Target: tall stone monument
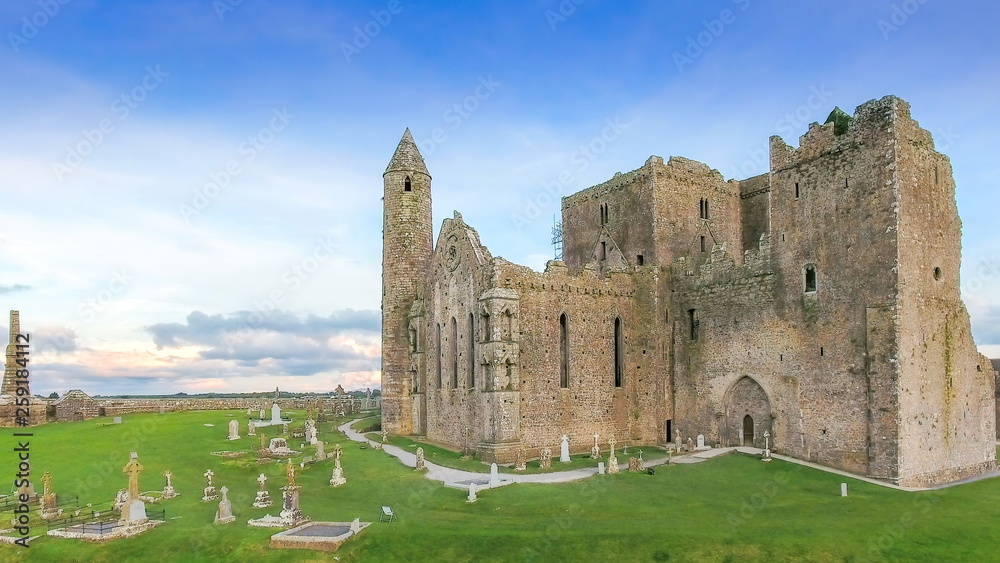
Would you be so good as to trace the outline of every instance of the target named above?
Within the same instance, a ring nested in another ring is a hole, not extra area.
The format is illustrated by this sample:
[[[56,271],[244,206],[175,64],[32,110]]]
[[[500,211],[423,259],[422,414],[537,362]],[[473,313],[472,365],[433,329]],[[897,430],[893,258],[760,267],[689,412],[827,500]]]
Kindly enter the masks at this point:
[[[138,475],[144,468],[139,464],[137,452],[130,452],[130,462],[123,469],[123,473],[127,474],[129,478],[127,492],[127,497],[122,507],[121,518],[120,522],[126,525],[144,523],[147,519],[144,502],[139,497]]]
[[[231,502],[227,499],[228,488],[224,486],[220,488],[222,496],[217,513],[216,512],[214,523],[217,524],[227,524],[232,522],[236,519],[232,513]]]

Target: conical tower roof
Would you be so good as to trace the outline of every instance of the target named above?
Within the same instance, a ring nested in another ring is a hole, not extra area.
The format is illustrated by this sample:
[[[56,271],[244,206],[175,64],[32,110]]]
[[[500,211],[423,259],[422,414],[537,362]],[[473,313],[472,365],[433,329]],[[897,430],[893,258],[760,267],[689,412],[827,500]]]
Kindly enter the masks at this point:
[[[407,127],[386,169],[385,173],[392,171],[411,171],[420,172],[429,176],[428,170],[408,128]]]

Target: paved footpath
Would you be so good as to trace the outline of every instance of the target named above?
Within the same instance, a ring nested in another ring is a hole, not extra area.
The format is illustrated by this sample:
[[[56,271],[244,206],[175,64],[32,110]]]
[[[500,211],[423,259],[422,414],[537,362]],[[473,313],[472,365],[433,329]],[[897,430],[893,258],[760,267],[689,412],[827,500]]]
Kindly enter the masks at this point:
[[[918,488],[904,487],[865,477],[813,463],[777,454],[772,454],[773,458],[885,487],[906,491],[922,491],[940,489],[956,485],[988,478],[1000,476],[1000,470],[950,483],[928,488]],[[490,484],[490,473],[477,473],[445,467],[425,460],[427,470],[427,478],[440,481],[447,486],[464,489],[472,482],[482,486]],[[501,473],[499,487],[515,483],[557,483],[573,481],[589,477],[597,473],[597,467],[539,474],[509,474]],[[763,450],[750,447],[729,447],[725,448],[715,448],[686,455],[644,460],[645,467],[661,465],[668,462],[679,464],[699,463],[734,451],[754,455],[763,455]],[[389,444],[383,444],[384,451],[400,459],[402,463],[410,467],[416,467],[416,455]],[[350,426],[357,420],[353,420],[338,426],[339,430],[352,440],[366,443],[373,448],[375,443]]]

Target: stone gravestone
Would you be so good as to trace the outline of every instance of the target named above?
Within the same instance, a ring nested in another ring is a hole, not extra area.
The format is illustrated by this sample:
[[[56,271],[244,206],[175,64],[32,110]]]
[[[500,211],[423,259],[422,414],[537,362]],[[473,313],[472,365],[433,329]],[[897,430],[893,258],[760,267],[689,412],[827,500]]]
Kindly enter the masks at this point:
[[[642,451],[641,449],[637,452],[639,453],[637,461],[637,470],[639,471],[643,471],[645,470],[644,461],[642,457]]]
[[[609,441],[610,451],[608,461],[608,474],[618,474],[620,471],[618,466],[618,462],[615,453],[615,446],[617,442],[613,436]]]
[[[287,435],[289,434],[289,424],[287,423],[283,423],[282,426],[282,434]]]
[[[259,411],[259,418],[262,422],[264,420],[265,414],[265,410],[263,406],[262,405]]]
[[[696,449],[700,450],[701,449],[705,448],[705,439],[704,435],[700,434],[698,436],[697,434],[696,445]]]
[[[526,451],[523,447],[517,449],[515,463],[514,467],[516,471],[522,471],[526,470]]]
[[[630,458],[629,459],[629,471],[639,471],[638,463],[638,459],[636,457],[632,457]]]
[[[560,450],[560,463],[567,463],[571,461],[569,450],[569,442],[568,435],[564,434],[561,441]]]
[[[144,469],[138,462],[138,457],[137,452],[130,452],[130,462],[123,469],[123,473],[129,474],[129,482],[126,501],[122,508],[121,517],[120,522],[124,525],[139,524],[147,521],[144,502],[139,497],[138,474]]]
[[[212,482],[212,479],[215,473],[209,468],[204,475],[207,480],[207,485],[204,490],[204,495],[202,499],[203,502],[209,502],[207,501],[217,500],[219,497],[215,488]]]
[[[172,485],[171,479],[172,477],[172,472],[168,469],[164,474],[166,484],[162,492],[161,497],[163,499],[170,499],[176,497],[177,495]]]
[[[551,468],[551,457],[552,455],[551,448],[546,447],[540,449],[540,454],[539,467],[542,469],[546,469]]]
[[[468,503],[476,502],[477,498],[477,494],[476,491],[477,487],[475,482],[469,482],[469,491],[467,499]]]
[[[40,503],[40,514],[42,518],[46,520],[56,518],[62,515],[62,510],[57,507],[57,499],[55,494],[52,490],[51,483],[51,476],[49,471],[45,471],[42,477],[43,489],[43,494]]]
[[[841,496],[844,497],[848,496],[848,487],[847,483],[841,483]]]
[[[248,425],[248,431],[247,435],[250,437],[255,437],[256,435],[256,424],[253,422],[249,422]]]
[[[234,419],[229,422],[229,433],[228,440],[236,440],[240,439],[239,433],[239,422]]]
[[[113,418],[113,423],[116,424],[121,424],[122,422],[122,418],[119,416]]]
[[[263,508],[272,506],[272,501],[266,488],[267,477],[262,472],[257,479],[259,485],[259,489],[252,507],[259,508]]]
[[[228,488],[224,486],[220,488],[222,496],[217,513],[216,512],[214,523],[217,524],[227,524],[233,522],[235,518],[232,513],[231,502],[227,499]]]
[[[498,467],[495,462],[491,464],[490,473],[490,486],[492,487],[499,486],[500,482]]]
[[[361,523],[359,518],[355,518],[352,522],[350,528],[351,532],[354,534],[360,533],[362,529]]]
[[[160,414],[165,414],[165,410],[166,410],[164,405],[162,405],[158,408],[160,408]]]
[[[317,461],[321,461],[326,459],[325,446],[325,442],[319,441],[316,444],[316,452],[315,456]]]
[[[421,470],[425,469],[424,451],[422,447],[418,447],[416,451],[416,459],[415,470]]]
[[[292,527],[310,519],[303,515],[299,506],[299,494],[300,486],[295,485],[295,470],[290,458],[286,469],[286,474],[288,478],[288,485],[282,488],[283,493],[282,497],[283,505],[282,510],[279,514],[280,519]]]
[[[296,453],[287,446],[287,441],[283,438],[272,438],[267,449],[270,454],[283,457],[287,455],[291,455]]]
[[[601,457],[600,448],[598,442],[599,434],[595,433],[593,436],[594,440],[594,443],[591,454],[592,459],[598,459]]]
[[[342,449],[339,443],[334,446],[333,456],[335,461],[335,465],[332,476],[329,484],[334,487],[342,485],[347,482],[342,469],[341,462]]]
[[[605,474],[605,463],[603,462],[599,462],[598,465],[598,474],[602,474],[601,475]]]

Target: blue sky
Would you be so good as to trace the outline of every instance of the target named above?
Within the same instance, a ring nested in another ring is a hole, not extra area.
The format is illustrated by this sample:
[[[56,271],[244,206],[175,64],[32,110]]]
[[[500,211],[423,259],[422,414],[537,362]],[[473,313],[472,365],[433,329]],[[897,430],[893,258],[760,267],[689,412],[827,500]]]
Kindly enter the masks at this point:
[[[995,153],[1000,75],[995,2],[947,3],[935,0],[768,3],[757,0],[613,3],[590,0],[468,3],[399,2],[6,0],[0,7],[3,123],[0,138],[0,309],[20,309],[23,326],[35,336],[34,392],[82,388],[92,393],[159,393],[283,389],[313,392],[378,384],[382,172],[405,127],[410,127],[434,179],[434,224],[458,209],[494,254],[540,269],[553,252],[548,240],[558,198],[642,165],[649,155],[692,157],[738,179],[766,172],[767,138],[777,133],[793,146],[811,121],[823,121],[835,105],[849,112],[869,99],[898,94],[953,162],[963,225],[963,290],[980,350],[1000,358],[1000,237],[994,229],[999,165]],[[583,152],[611,123],[616,137],[597,151]]]

